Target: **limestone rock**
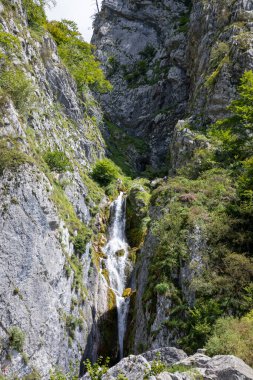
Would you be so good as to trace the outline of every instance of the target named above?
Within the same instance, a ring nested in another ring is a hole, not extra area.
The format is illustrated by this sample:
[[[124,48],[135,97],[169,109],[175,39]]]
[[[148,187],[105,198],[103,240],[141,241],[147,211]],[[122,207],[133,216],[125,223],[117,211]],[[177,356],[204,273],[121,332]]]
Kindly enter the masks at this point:
[[[123,359],[106,373],[102,378],[104,380],[111,379],[109,380],[117,379],[120,374],[125,376],[130,380],[135,380],[147,378],[150,380],[190,380],[194,379],[213,380],[253,380],[253,370],[240,359],[233,356],[222,356],[222,355],[211,358],[203,354],[197,353],[189,357],[181,350],[171,347],[166,347],[160,349],[147,352],[138,356],[131,355]],[[149,375],[153,360],[157,360],[157,354],[160,353],[160,360],[168,365],[168,370],[154,375]],[[82,380],[90,378],[87,374]],[[170,367],[174,367],[174,371],[170,372]]]
[[[146,352],[141,356],[145,357],[149,362],[159,359],[160,360],[168,365],[174,364],[175,362],[179,362],[187,357],[186,353],[182,350],[174,347],[165,347],[157,349]]]

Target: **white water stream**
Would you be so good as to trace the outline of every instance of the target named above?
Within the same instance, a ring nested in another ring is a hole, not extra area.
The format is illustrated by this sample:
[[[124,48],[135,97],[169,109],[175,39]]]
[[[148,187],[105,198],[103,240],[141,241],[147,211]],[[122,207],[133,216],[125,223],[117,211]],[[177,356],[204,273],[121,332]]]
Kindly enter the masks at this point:
[[[125,229],[126,220],[125,219],[125,201],[123,193],[122,191],[117,199],[112,203],[111,208],[112,223],[109,229],[109,240],[103,251],[107,257],[106,263],[110,281],[110,286],[114,292],[116,297],[116,301],[118,318],[118,337],[120,356],[120,360],[123,356],[124,344],[124,336],[125,334],[130,298],[121,297],[126,286],[127,277],[126,273],[128,257],[128,245],[126,240]]]

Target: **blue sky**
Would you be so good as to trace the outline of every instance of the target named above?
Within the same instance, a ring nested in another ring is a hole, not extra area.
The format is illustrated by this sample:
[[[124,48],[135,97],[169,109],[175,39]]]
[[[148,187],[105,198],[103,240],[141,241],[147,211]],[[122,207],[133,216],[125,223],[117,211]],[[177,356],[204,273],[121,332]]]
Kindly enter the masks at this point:
[[[92,16],[95,14],[96,10],[95,0],[57,0],[57,5],[51,9],[47,9],[47,15],[49,20],[55,20],[68,19],[74,21],[78,24],[79,29],[83,36],[85,40],[89,42],[92,34]],[[99,0],[100,5],[102,0]]]

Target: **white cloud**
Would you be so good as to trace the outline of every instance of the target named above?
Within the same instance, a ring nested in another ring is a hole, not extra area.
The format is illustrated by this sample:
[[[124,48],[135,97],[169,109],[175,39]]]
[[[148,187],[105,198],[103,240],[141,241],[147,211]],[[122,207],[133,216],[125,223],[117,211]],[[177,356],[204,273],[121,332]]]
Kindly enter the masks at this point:
[[[57,0],[57,5],[51,9],[47,9],[47,15],[49,20],[55,20],[68,19],[76,22],[79,28],[79,30],[82,34],[85,40],[89,42],[91,38],[92,34],[92,17],[96,12],[96,4],[95,0]],[[99,0],[100,5],[102,0]]]

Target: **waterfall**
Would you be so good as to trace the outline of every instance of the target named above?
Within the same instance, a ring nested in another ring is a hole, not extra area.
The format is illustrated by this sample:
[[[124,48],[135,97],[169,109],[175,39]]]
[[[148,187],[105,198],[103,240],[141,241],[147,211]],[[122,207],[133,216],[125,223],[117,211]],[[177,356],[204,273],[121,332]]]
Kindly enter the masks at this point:
[[[130,299],[122,296],[124,290],[126,286],[127,278],[126,272],[128,261],[128,246],[125,233],[125,201],[123,193],[122,191],[117,199],[111,204],[111,211],[112,221],[109,230],[109,240],[103,251],[107,257],[106,264],[109,276],[111,289],[115,292],[118,318],[118,337],[120,356],[120,360],[123,356],[123,345]]]

